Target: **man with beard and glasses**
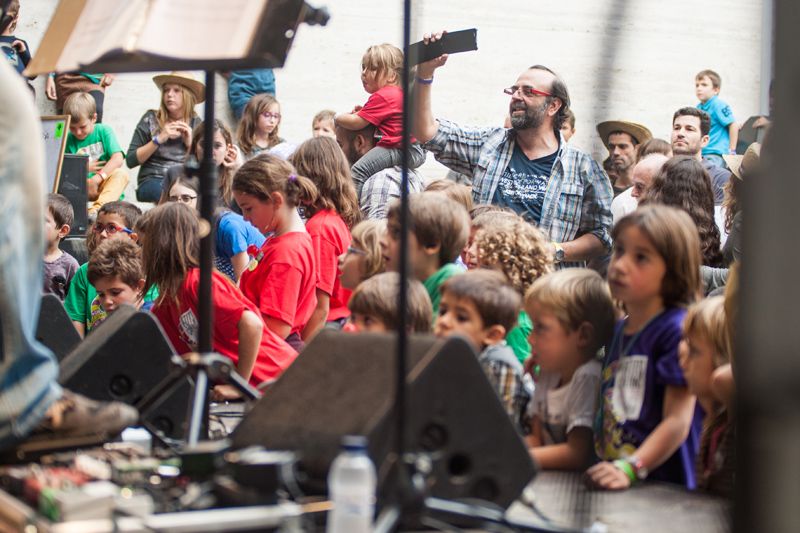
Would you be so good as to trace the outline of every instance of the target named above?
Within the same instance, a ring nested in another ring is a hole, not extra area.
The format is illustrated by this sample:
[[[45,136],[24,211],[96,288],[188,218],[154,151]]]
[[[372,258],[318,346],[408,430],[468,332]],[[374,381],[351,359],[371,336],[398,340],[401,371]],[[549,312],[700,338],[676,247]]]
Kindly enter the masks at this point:
[[[612,181],[615,197],[633,185],[633,171],[636,160],[637,147],[653,137],[650,130],[639,123],[617,120],[603,122],[597,125],[598,134],[609,152],[610,165],[615,177]]]
[[[559,267],[584,265],[586,261],[605,254],[611,247],[609,231],[612,220],[610,209],[613,193],[608,177],[590,156],[565,142],[560,132],[570,102],[566,85],[551,69],[540,65],[534,65],[520,74],[515,83],[503,91],[511,97],[509,108],[511,127],[464,128],[444,119],[435,119],[431,107],[431,89],[435,70],[446,63],[447,54],[417,66],[413,112],[413,134],[445,166],[472,178],[474,202],[482,204],[489,203],[509,208],[537,226],[552,241],[555,260]],[[439,40],[442,34],[425,37],[426,42]]]
[[[702,149],[709,143],[710,119],[708,114],[701,110],[694,107],[683,107],[675,112],[673,119],[673,124],[671,136],[671,144],[674,155],[689,155],[700,161],[711,179],[715,206],[721,206],[723,199],[723,187],[730,179],[731,175],[730,171],[717,165],[702,157]]]

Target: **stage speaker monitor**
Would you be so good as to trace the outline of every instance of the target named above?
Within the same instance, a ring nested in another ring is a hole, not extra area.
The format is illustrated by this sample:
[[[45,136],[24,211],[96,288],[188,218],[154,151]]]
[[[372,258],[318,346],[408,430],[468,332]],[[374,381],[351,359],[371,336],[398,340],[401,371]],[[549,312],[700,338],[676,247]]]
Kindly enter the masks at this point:
[[[63,360],[82,340],[66,311],[60,299],[55,294],[44,294],[42,297],[39,316],[35,338],[53,352],[59,362]]]
[[[378,469],[379,498],[392,490],[387,484],[390,454],[394,441],[394,423],[393,410],[396,337],[388,334],[352,334],[323,330],[312,341],[237,427],[231,437],[234,449],[258,444],[273,450],[292,450],[300,453],[299,468],[307,491],[325,492],[328,469],[339,450],[341,436],[348,434],[365,435],[369,441],[369,454]],[[507,508],[535,476],[535,468],[521,437],[516,430],[468,343],[459,337],[441,341],[427,335],[410,338],[407,380],[406,450],[428,454],[434,460],[430,478],[432,496],[450,499],[479,498]]]
[[[169,374],[172,367],[170,362],[175,351],[154,316],[145,312],[137,312],[132,306],[121,306],[98,327],[90,332],[83,341],[61,362],[59,382],[68,389],[96,400],[107,401],[115,400],[134,405]],[[172,438],[182,438],[185,432],[188,406],[192,390],[191,382],[187,378],[172,395],[160,403],[148,416],[147,421]]]
[[[88,199],[86,183],[87,175],[88,156],[72,154],[65,154],[63,160],[57,192],[65,196],[71,203],[74,213],[74,221],[69,234],[71,236],[85,236],[88,226],[88,218],[87,203]]]

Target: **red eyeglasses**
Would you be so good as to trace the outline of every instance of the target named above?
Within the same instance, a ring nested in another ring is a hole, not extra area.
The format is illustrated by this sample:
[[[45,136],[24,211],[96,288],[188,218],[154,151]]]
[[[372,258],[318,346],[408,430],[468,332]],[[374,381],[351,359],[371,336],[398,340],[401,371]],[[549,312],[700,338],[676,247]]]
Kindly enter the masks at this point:
[[[505,89],[503,91],[506,95],[513,96],[519,90],[523,96],[530,97],[537,95],[549,97],[554,96],[550,93],[546,92],[536,89],[531,86],[524,85],[522,86],[512,86]]]

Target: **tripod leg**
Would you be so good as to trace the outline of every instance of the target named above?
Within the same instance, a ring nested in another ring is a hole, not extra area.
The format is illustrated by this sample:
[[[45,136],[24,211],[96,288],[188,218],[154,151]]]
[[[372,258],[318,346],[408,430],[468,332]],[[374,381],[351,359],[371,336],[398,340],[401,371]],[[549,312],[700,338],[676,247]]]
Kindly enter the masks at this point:
[[[208,406],[208,377],[205,370],[201,368],[197,370],[195,378],[195,387],[191,410],[191,415],[187,438],[187,446],[196,446],[200,438],[203,427],[207,428],[206,417]],[[208,439],[207,433],[203,438]]]

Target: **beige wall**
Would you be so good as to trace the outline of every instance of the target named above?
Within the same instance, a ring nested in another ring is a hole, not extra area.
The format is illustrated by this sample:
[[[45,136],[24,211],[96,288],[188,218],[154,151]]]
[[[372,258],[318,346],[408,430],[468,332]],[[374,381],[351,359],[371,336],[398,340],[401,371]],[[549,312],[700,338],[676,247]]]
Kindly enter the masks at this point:
[[[642,122],[658,137],[668,138],[672,112],[683,105],[694,105],[693,76],[699,70],[712,67],[723,76],[722,97],[732,105],[739,121],[759,111],[760,94],[762,0],[706,0],[701,3],[688,0],[563,0],[555,2],[456,0],[417,0],[415,6],[413,41],[429,30],[478,27],[478,52],[454,55],[437,74],[434,89],[435,115],[474,125],[502,124],[509,100],[502,92],[526,66],[536,63],[547,65],[561,74],[570,89],[578,130],[573,142],[602,158],[606,155],[594,131],[595,122],[617,117]],[[313,5],[327,5],[332,17],[327,28],[301,26],[284,69],[275,72],[283,117],[282,136],[299,143],[310,134],[310,120],[323,107],[345,112],[367,99],[359,81],[360,57],[369,44],[388,42],[399,45],[402,35],[402,2],[398,0],[312,0]],[[105,122],[113,127],[125,148],[142,113],[158,103],[158,93],[148,74],[121,74],[107,93]],[[56,0],[22,0],[22,13],[17,35],[28,40],[35,51],[56,6]],[[218,77],[218,113],[229,119],[223,79]],[[430,158],[424,169],[428,177],[442,176],[446,171]],[[43,79],[37,80],[41,112],[52,112],[52,104],[43,98]]]

